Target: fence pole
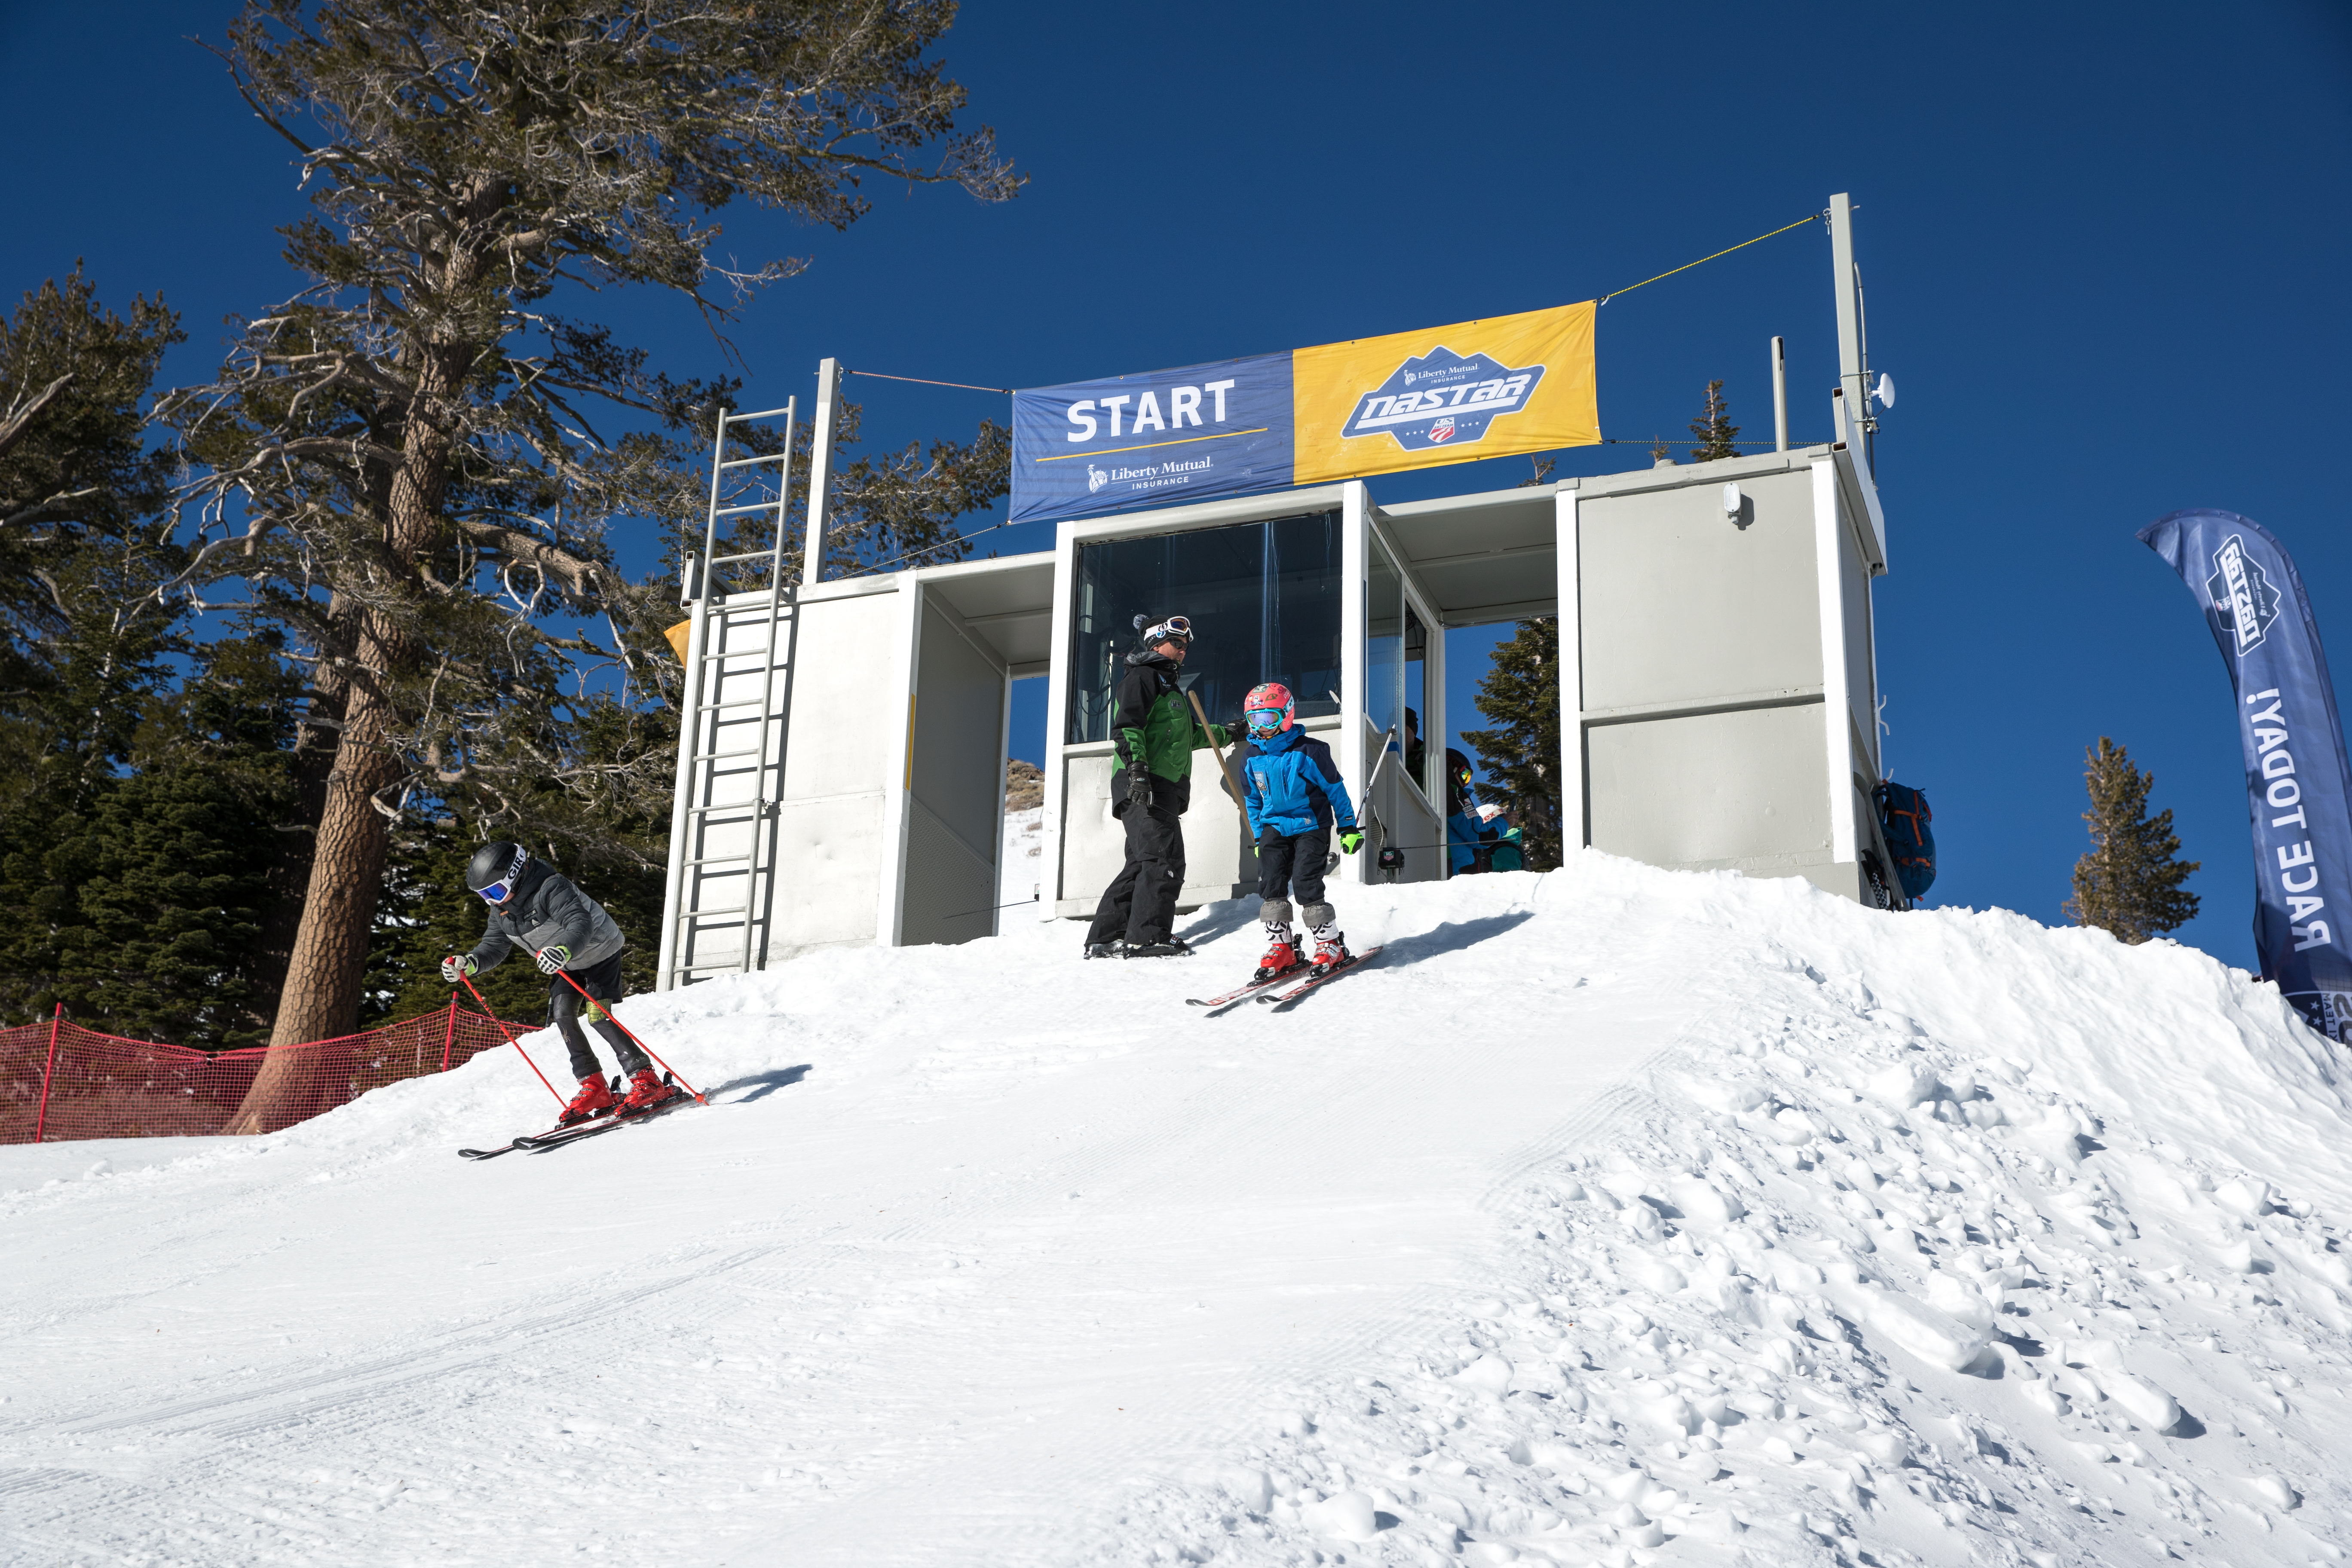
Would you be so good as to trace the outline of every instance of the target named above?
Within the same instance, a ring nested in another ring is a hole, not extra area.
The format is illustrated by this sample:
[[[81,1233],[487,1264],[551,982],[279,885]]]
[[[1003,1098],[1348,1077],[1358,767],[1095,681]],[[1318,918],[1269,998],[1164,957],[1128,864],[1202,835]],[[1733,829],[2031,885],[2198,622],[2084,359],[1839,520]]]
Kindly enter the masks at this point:
[[[454,1040],[454,1033],[458,1010],[457,991],[450,993],[449,1015],[445,1040],[445,1048],[440,1069],[444,1074],[448,1070]]]
[[[610,1007],[590,995],[568,972],[558,970],[557,973],[593,1007],[600,1009],[625,1036],[667,1072],[698,1102],[708,1104],[707,1099],[688,1084],[655,1053],[645,1042],[612,1014]]]
[[[519,1039],[507,1030],[504,1021],[499,1018],[495,1011],[481,996],[470,979],[461,973],[460,978],[466,988],[475,998],[509,1042],[512,1045],[560,1105],[565,1104],[564,1097],[556,1090],[523,1048]]]
[[[37,1116],[35,1143],[42,1142],[45,1130],[47,1106],[48,1101],[62,1012],[62,1002],[56,1004],[48,1044],[39,1108]]]

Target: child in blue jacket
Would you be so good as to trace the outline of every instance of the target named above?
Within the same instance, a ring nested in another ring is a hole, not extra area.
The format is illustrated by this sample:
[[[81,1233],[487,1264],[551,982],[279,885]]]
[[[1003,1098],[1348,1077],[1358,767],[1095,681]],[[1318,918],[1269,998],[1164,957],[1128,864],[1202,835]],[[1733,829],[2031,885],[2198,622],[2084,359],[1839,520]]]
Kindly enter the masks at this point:
[[[1263,984],[1307,963],[1291,925],[1293,891],[1317,945],[1311,966],[1320,972],[1351,962],[1331,905],[1324,900],[1324,874],[1334,826],[1343,852],[1354,854],[1363,839],[1351,802],[1328,747],[1297,726],[1292,694],[1279,682],[1254,688],[1244,703],[1247,739],[1235,753],[1249,821],[1256,837],[1263,919],[1270,946],[1254,979]]]

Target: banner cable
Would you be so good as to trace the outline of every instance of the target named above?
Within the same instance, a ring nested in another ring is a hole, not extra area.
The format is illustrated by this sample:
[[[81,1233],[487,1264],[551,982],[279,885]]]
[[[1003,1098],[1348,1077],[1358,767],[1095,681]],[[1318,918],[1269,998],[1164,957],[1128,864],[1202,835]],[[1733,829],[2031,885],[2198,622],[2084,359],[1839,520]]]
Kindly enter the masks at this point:
[[[1663,279],[1749,246],[1772,237],[1823,217],[1824,214],[1817,213],[1772,231],[1666,272],[1602,296],[1596,303],[1596,307],[1606,304],[1610,299]]]

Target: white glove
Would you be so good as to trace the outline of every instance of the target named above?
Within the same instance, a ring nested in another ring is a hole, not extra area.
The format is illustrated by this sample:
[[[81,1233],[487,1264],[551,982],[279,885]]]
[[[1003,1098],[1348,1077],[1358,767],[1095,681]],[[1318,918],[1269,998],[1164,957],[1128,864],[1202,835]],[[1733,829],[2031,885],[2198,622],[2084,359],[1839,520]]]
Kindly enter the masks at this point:
[[[551,975],[565,968],[572,956],[567,945],[552,944],[538,951],[535,956],[540,970],[544,973]]]
[[[444,983],[456,984],[463,976],[470,976],[478,971],[478,962],[471,954],[446,956],[439,966]]]

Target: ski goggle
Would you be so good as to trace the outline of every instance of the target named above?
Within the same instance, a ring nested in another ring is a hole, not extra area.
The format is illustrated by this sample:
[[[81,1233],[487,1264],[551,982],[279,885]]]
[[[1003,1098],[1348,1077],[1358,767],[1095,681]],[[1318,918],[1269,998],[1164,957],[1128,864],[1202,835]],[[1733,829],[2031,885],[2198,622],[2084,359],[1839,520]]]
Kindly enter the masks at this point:
[[[475,890],[486,902],[494,905],[505,903],[511,896],[520,876],[528,860],[528,852],[519,849],[505,876],[489,885]]]
[[[1171,616],[1162,622],[1149,628],[1143,635],[1146,646],[1153,646],[1164,641],[1175,640],[1189,644],[1193,638],[1194,633],[1189,618],[1181,615]]]
[[[1282,710],[1273,709],[1252,710],[1244,715],[1245,724],[1251,736],[1261,739],[1268,738],[1284,729],[1286,717]]]

